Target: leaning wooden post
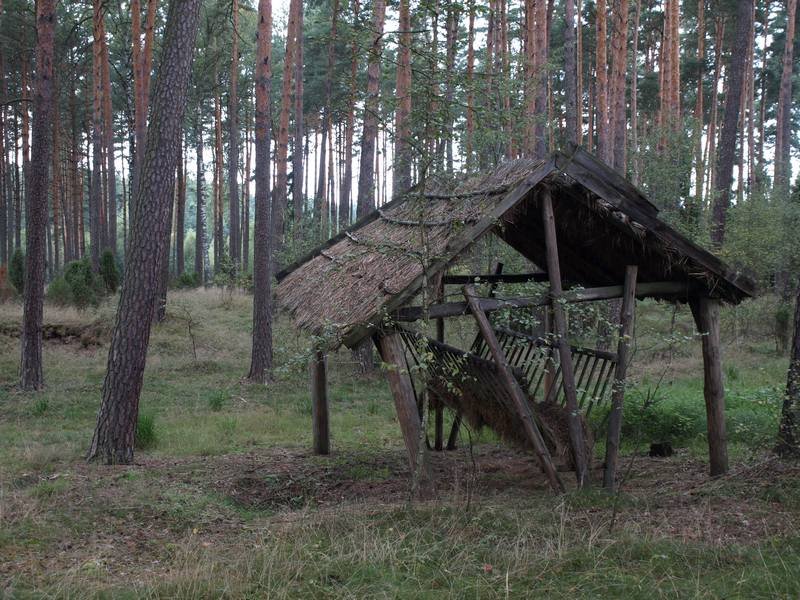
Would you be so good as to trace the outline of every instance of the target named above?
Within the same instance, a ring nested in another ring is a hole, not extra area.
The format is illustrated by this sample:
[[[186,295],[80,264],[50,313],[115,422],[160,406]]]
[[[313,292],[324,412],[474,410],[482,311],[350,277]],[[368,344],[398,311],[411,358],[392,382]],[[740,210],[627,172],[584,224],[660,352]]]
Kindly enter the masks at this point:
[[[616,468],[619,449],[627,366],[629,359],[629,351],[634,329],[636,284],[638,267],[634,265],[626,266],[623,297],[620,319],[621,327],[617,350],[617,360],[615,370],[610,412],[608,426],[603,484],[608,490],[613,491],[615,486]]]
[[[376,336],[375,342],[382,360],[390,367],[385,371],[393,396],[398,418],[407,450],[412,477],[418,472],[420,473],[420,491],[430,489],[431,481],[424,445],[420,449],[420,436],[421,426],[420,417],[413,386],[408,369],[403,342],[400,334],[396,332],[388,332],[381,336]],[[422,461],[421,470],[417,466],[418,457]]]
[[[562,375],[563,386],[568,414],[569,433],[576,469],[576,475],[579,488],[589,483],[588,458],[586,454],[586,444],[579,411],[571,350],[568,342],[566,319],[561,300],[563,291],[562,286],[554,215],[550,191],[547,187],[543,187],[539,193],[543,217],[546,247],[546,258],[553,317]]]
[[[434,449],[442,452],[444,444],[444,408],[442,402],[437,402],[435,409],[435,436]],[[436,302],[441,304],[444,300],[444,271],[438,277],[436,288]],[[444,318],[436,318],[436,340],[440,342],[445,342],[445,337]]]
[[[532,444],[553,489],[557,492],[564,493],[565,489],[552,462],[551,457],[540,431],[534,419],[526,396],[508,364],[505,354],[499,344],[487,316],[480,308],[474,286],[467,285],[463,287],[463,292],[486,343],[489,348],[507,391],[514,402],[516,411],[523,424],[527,437]]]
[[[698,330],[701,335],[704,370],[704,393],[707,416],[707,429],[711,477],[725,474],[728,470],[727,444],[725,418],[725,403],[722,371],[719,316],[720,301],[706,297],[691,299],[690,304]]]
[[[329,424],[329,408],[327,390],[327,357],[322,351],[315,351],[309,365],[312,406],[313,440],[313,449],[315,454],[326,455],[330,453]]]

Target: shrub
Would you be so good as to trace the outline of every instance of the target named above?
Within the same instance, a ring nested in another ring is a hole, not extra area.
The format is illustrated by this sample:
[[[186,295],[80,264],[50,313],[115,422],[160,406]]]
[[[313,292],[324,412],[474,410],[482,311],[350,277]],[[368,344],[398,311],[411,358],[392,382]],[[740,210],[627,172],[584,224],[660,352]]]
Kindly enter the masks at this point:
[[[24,294],[25,266],[25,257],[20,248],[15,250],[15,251],[10,262],[9,269],[9,279],[19,295]]]
[[[115,293],[119,284],[119,273],[113,252],[110,250],[105,250],[101,256],[100,265],[100,276],[107,292],[112,294]]]
[[[186,289],[199,287],[200,283],[200,277],[199,273],[193,272],[192,273],[184,272],[175,280],[174,284],[176,288],[182,289]]]
[[[82,310],[90,306],[95,306],[99,305],[100,285],[95,275],[92,270],[89,260],[85,258],[81,260],[72,262],[65,267],[64,278],[68,284],[71,290],[72,302],[77,308]]]
[[[135,449],[143,450],[154,447],[157,442],[157,435],[154,416],[146,414],[139,414],[137,421],[135,436]]]
[[[62,275],[53,280],[47,287],[46,296],[48,302],[60,306],[67,306],[73,304],[72,291],[70,285]]]

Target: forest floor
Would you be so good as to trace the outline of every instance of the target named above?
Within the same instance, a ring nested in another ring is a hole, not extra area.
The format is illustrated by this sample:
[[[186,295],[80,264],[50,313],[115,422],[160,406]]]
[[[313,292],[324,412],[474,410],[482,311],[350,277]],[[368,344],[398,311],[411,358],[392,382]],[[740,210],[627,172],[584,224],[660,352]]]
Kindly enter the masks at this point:
[[[775,460],[769,452],[776,428],[787,360],[775,355],[773,342],[749,332],[747,314],[724,314],[731,474],[711,481],[706,475],[701,363],[687,314],[651,304],[640,307],[635,360],[627,404],[622,492],[611,496],[598,489],[552,496],[534,458],[505,447],[486,432],[464,433],[458,451],[431,454],[438,495],[434,501],[409,504],[407,464],[387,385],[380,375],[356,378],[347,351],[331,357],[331,457],[317,457],[310,453],[310,412],[304,358],[305,341],[280,317],[276,332],[276,383],[266,387],[242,382],[249,363],[251,300],[247,295],[203,290],[171,293],[167,322],[154,327],[141,405],[150,436],[132,466],[109,467],[85,463],[104,372],[114,304],[83,313],[46,306],[45,391],[33,394],[16,392],[19,305],[0,304],[0,597],[415,597],[797,598],[800,588],[800,464]],[[668,439],[678,448],[672,458],[648,458],[648,443]]]

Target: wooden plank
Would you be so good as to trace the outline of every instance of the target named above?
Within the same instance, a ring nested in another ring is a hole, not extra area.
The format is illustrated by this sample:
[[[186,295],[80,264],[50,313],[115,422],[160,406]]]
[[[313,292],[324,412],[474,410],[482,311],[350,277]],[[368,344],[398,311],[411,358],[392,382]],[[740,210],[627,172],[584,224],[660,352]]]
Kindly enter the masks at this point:
[[[725,474],[728,470],[727,442],[725,420],[725,401],[721,357],[719,313],[720,302],[704,296],[689,303],[702,341],[702,349],[704,368],[704,393],[707,415],[707,430],[710,464],[710,475],[717,476]]]
[[[639,283],[636,287],[636,298],[645,298],[650,297],[688,299],[694,290],[684,282],[673,281]],[[563,291],[562,301],[572,303],[606,300],[623,297],[624,285],[594,287]],[[548,295],[534,298],[477,298],[482,311],[488,313],[503,309],[545,306],[551,302]],[[448,302],[429,306],[428,318],[449,318],[468,314],[469,308],[466,302]],[[405,306],[393,313],[393,320],[401,322],[410,322],[422,319],[425,315],[422,306]]]
[[[430,488],[430,479],[424,443],[420,448],[420,438],[421,424],[415,396],[405,357],[404,346],[400,333],[392,332],[377,338],[375,342],[383,362],[389,366],[386,373],[395,403],[395,407],[407,450],[409,462],[412,474],[421,472],[420,488]],[[417,465],[419,460],[423,461],[421,465]]]
[[[533,188],[555,170],[555,160],[551,157],[540,165],[508,194],[488,213],[477,223],[467,229],[458,237],[448,243],[441,256],[430,263],[427,272],[419,275],[400,293],[392,297],[373,315],[344,334],[341,342],[346,346],[352,348],[362,339],[378,329],[384,314],[391,314],[399,308],[409,302],[419,291],[424,282],[446,268],[453,258],[463,251],[496,225],[498,220],[527,196]],[[438,315],[430,314],[428,318],[434,318]]]
[[[329,419],[329,407],[327,389],[327,357],[323,352],[316,351],[309,364],[312,410],[313,452],[319,455],[326,455],[330,453]]]
[[[567,324],[562,302],[562,286],[554,214],[549,188],[543,187],[539,193],[545,232],[547,263],[547,271],[549,275],[552,313],[559,355],[563,386],[568,414],[568,426],[576,472],[578,487],[582,488],[589,483],[589,475],[588,462],[590,458],[586,456],[586,443],[578,406],[571,348],[567,339]]]
[[[481,311],[476,301],[477,297],[473,286],[468,285],[463,288],[464,295],[477,322],[481,333],[490,349],[499,373],[506,389],[514,404],[517,414],[521,421],[527,437],[533,446],[551,485],[556,492],[564,493],[565,489],[552,462],[549,452],[531,412],[527,397],[513,374],[504,354],[500,348],[491,325],[485,313]]]
[[[618,344],[611,403],[612,404],[608,424],[603,485],[607,489],[613,492],[615,488],[616,471],[619,449],[626,376],[630,345],[634,330],[635,308],[635,290],[638,267],[630,264],[626,267],[625,282],[625,291],[620,316],[621,329]]]

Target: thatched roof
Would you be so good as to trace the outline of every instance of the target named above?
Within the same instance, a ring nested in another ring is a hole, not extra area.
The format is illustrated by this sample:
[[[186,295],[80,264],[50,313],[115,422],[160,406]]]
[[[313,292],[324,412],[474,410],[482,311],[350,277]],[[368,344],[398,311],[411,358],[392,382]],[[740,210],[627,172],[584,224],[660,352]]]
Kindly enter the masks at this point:
[[[573,147],[568,154],[557,152],[545,161],[518,160],[506,163],[488,175],[466,182],[451,192],[408,193],[373,212],[295,264],[278,273],[277,297],[279,305],[289,311],[297,326],[318,333],[328,329],[350,346],[377,326],[382,315],[408,303],[424,285],[484,234],[492,231],[536,265],[545,266],[544,234],[536,190],[548,185],[553,201],[563,278],[587,287],[621,284],[626,264],[638,264],[640,281],[680,281],[691,285],[693,292],[736,303],[755,292],[753,282],[658,219],[658,210],[635,187],[583,150]]]

